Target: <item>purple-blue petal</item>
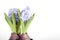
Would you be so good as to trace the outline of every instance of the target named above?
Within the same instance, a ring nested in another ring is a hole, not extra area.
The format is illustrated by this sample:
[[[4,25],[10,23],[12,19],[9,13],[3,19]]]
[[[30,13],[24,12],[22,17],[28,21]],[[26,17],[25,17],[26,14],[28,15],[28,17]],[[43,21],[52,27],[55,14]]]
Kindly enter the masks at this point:
[[[12,20],[12,13],[13,11],[15,16],[17,23],[18,21],[18,15],[17,8],[12,8],[14,9],[10,9],[8,13],[9,18]]]
[[[26,7],[25,9],[21,11],[21,16],[24,21],[25,21],[29,20],[31,16],[31,12],[29,7]]]

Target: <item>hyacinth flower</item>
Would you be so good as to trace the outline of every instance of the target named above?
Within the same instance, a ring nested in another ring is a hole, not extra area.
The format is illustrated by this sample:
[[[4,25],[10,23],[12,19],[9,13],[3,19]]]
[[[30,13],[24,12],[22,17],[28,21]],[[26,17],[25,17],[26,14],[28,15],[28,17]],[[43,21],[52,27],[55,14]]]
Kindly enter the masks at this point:
[[[32,16],[30,10],[30,9],[31,8],[27,7],[25,9],[20,12],[20,10],[16,8],[10,9],[8,13],[8,17],[6,13],[4,13],[5,17],[6,20],[10,27],[12,32],[11,35],[10,40],[31,40],[27,33],[27,30],[30,24],[34,17],[34,13]]]
[[[34,13],[33,16],[31,12],[30,13],[30,9],[31,8],[27,7],[25,9],[21,11],[21,18],[20,22],[21,20],[22,29],[22,33],[26,33],[29,26],[34,17]]]
[[[25,40],[23,39],[25,35],[25,39],[26,39],[30,40],[28,39],[27,30],[30,24],[33,19],[35,14],[32,15],[31,11],[29,7],[26,7],[25,9],[21,11],[21,18],[20,22],[21,20],[22,32],[22,36],[21,34],[19,35],[23,37],[20,39]],[[27,36],[27,37],[26,38],[26,36]]]
[[[10,40],[18,40],[20,38],[18,37],[20,36],[16,35],[20,33],[20,18],[19,20],[20,14],[20,10],[15,8],[11,9],[10,9],[8,13],[8,17],[6,13],[5,14],[4,12],[5,18],[10,27],[12,32],[11,35]]]

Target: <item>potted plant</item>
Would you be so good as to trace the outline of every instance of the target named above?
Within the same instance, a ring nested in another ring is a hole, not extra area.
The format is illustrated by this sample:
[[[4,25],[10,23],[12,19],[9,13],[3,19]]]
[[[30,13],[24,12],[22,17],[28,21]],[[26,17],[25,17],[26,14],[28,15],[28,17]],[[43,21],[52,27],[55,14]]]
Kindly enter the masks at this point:
[[[5,18],[5,19],[9,25],[11,29],[12,32],[9,40],[33,40],[31,39],[30,38],[27,33],[27,30],[30,24],[33,19],[35,14],[31,15],[30,8],[28,7],[27,6],[24,10],[20,11],[19,9],[15,8],[9,10],[8,15],[5,13],[4,12]]]

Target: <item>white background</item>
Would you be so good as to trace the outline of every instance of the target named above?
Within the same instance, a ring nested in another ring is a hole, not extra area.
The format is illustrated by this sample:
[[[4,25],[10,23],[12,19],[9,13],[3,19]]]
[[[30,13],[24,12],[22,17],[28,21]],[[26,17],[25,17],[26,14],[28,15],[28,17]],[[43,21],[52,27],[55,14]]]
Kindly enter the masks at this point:
[[[27,33],[28,31],[29,36],[35,40],[60,40],[60,0],[0,0],[0,40],[8,40],[10,36],[11,32],[10,28],[6,21],[5,20],[4,16],[4,12],[8,13],[8,10],[11,8],[19,8],[21,10],[27,6],[29,6],[31,9],[32,13],[35,13],[35,17],[30,26],[30,28],[29,26]]]

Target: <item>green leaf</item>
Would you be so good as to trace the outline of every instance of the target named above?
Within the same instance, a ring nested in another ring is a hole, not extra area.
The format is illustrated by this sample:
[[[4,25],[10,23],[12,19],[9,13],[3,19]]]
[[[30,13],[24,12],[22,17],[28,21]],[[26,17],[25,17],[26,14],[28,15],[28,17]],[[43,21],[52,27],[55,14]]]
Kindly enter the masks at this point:
[[[19,9],[18,8],[18,13],[19,21],[17,25],[18,26],[17,29],[17,33],[20,33],[21,32],[20,27],[20,15],[21,17],[20,13],[21,14]]]
[[[16,29],[18,35],[21,31],[20,28],[20,20],[17,24]]]
[[[19,9],[18,8],[18,13],[19,19],[21,15],[19,14],[21,14]]]
[[[16,21],[15,16],[13,11],[12,13],[12,18],[13,26],[16,33]]]
[[[14,31],[15,33],[15,30],[11,21],[8,17],[6,13],[4,13],[5,17],[5,19],[9,25],[13,33]]]
[[[20,13],[21,15],[19,8],[18,10],[18,14],[19,20],[20,22],[20,15],[21,17]]]
[[[34,13],[29,20],[27,22],[24,29],[24,32],[25,34],[29,26],[35,15]]]
[[[24,22],[21,18],[20,20],[22,28],[21,31],[22,29],[22,33],[24,33],[24,29],[25,27]]]

